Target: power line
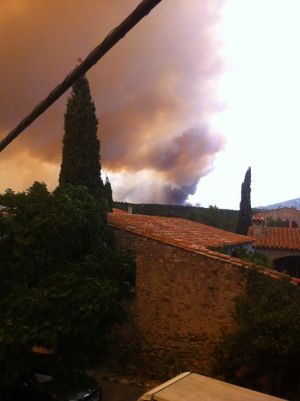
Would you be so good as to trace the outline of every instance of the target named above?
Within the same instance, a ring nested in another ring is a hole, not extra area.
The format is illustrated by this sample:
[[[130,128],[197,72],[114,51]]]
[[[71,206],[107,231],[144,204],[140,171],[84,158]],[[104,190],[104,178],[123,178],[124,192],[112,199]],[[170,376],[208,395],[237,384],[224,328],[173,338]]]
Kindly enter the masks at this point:
[[[0,152],[4,149],[16,138],[36,119],[43,113],[58,99],[67,91],[78,78],[84,74],[95,64],[120,40],[140,21],[155,7],[162,1],[160,0],[143,0],[136,8],[126,19],[107,35],[105,39],[95,48],[87,56],[76,68],[72,70],[62,82],[51,91],[49,95],[34,108],[31,113],[24,117],[16,127],[8,133],[6,137],[0,141]]]

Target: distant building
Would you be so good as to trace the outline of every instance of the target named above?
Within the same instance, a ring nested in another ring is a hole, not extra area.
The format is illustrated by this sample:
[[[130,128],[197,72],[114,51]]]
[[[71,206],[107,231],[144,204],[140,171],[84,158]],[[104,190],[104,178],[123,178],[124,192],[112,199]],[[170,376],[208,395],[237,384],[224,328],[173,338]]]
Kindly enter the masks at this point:
[[[284,208],[268,211],[269,210],[254,214],[252,221],[253,225],[249,228],[248,235],[254,237],[253,249],[267,256],[274,266],[278,271],[287,273],[294,277],[300,277],[300,211],[293,208]],[[270,218],[275,222],[279,220],[287,222],[286,227],[270,227],[268,224]]]
[[[300,227],[300,211],[295,208],[291,207],[284,207],[276,209],[270,210],[264,209],[266,210],[257,211],[253,217],[255,219],[263,218],[266,226],[276,222],[277,221],[285,222],[287,227],[295,228]]]

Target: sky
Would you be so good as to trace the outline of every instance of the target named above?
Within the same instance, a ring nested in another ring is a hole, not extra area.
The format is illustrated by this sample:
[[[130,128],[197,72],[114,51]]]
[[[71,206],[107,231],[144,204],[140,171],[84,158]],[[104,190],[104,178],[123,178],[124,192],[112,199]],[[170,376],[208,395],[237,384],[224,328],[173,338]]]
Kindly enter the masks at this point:
[[[299,197],[298,168],[300,137],[299,101],[300,91],[300,52],[298,42],[300,31],[298,18],[300,11],[300,2],[296,0],[228,0],[224,8],[220,32],[224,42],[222,52],[227,65],[218,84],[218,95],[227,103],[223,111],[213,116],[215,127],[227,138],[224,150],[216,155],[213,172],[200,180],[197,191],[193,199],[199,199],[204,205],[213,204],[222,207],[237,209],[239,205],[240,195],[236,190],[243,179],[248,166],[252,167],[252,206],[263,206]]]
[[[181,0],[164,0],[95,66],[87,74],[99,120],[102,172],[103,177],[107,174],[112,184],[115,200],[135,202],[178,203],[188,202],[203,206],[216,205],[221,208],[239,209],[241,184],[248,166],[252,167],[252,206],[258,206],[271,204],[300,196],[297,182],[300,120],[298,114],[300,57],[297,40],[300,35],[300,27],[297,20],[300,9],[299,0]],[[0,51],[2,56],[0,66],[0,137],[4,137],[56,84],[104,38],[106,34],[127,16],[139,2],[138,0],[27,0],[0,0]],[[43,181],[53,190],[57,184],[60,165],[64,113],[69,91],[4,151],[0,155],[0,191],[10,188],[17,191],[25,190],[36,180]]]

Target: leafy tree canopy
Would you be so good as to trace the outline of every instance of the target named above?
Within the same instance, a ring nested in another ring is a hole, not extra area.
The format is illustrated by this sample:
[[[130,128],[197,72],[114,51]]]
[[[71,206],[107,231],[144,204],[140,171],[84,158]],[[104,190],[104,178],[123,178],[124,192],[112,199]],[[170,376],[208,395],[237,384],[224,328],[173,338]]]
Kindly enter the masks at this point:
[[[287,227],[289,226],[288,221],[280,218],[275,219],[271,217],[268,217],[266,221],[266,225],[269,227]]]
[[[115,249],[113,236],[105,222],[105,204],[93,197],[85,187],[63,186],[50,193],[43,183],[35,183],[25,193],[15,193],[9,190],[0,197],[0,204],[6,206],[6,213],[0,217],[0,364],[5,367],[6,376],[0,374],[0,379],[13,378],[23,366],[28,366],[31,347],[38,345],[49,349],[66,364],[74,366],[83,366],[109,344],[109,330],[113,323],[119,322],[125,317],[126,300],[133,295],[134,266],[132,257]]]
[[[248,261],[257,265],[265,266],[270,268],[274,268],[272,263],[265,254],[261,253],[262,252],[253,251],[243,247],[237,247],[233,249],[230,247],[225,247],[211,247],[212,250],[235,257]]]
[[[226,337],[219,346],[218,355],[218,367],[217,372],[228,380],[244,386],[286,397],[300,390],[297,386],[300,382],[300,341],[299,337],[300,327],[300,290],[286,280],[273,279],[254,270],[249,273],[248,289],[246,294],[238,299],[236,305],[235,318],[239,329],[233,334]]]

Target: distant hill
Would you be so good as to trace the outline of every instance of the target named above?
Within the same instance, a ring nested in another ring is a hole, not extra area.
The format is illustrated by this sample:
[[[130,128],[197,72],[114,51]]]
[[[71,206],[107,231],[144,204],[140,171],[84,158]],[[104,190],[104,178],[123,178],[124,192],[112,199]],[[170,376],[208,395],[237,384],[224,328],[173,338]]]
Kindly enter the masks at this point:
[[[239,212],[235,210],[221,209],[211,205],[209,208],[189,206],[177,205],[149,204],[130,204],[133,208],[133,213],[139,214],[172,217],[180,217],[219,228],[223,229],[223,230],[235,232],[237,223],[238,214]],[[125,202],[114,202],[114,207],[127,211],[129,204]]]
[[[300,198],[296,198],[291,200],[285,201],[279,203],[273,204],[266,206],[256,208],[259,209],[268,209],[268,210],[280,208],[287,207],[293,207],[299,210],[300,210]]]

